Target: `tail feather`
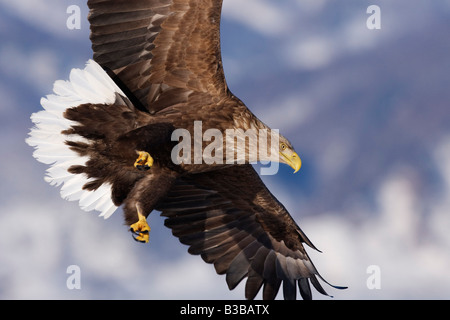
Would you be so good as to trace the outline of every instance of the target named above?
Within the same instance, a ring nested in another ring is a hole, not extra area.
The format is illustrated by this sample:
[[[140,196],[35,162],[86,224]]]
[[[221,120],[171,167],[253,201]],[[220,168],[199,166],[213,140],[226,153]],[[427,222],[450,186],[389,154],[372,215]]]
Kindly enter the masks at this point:
[[[47,169],[47,177],[45,177],[45,180],[52,185],[56,186],[60,186],[62,184],[66,181],[70,179],[73,175],[67,171],[67,164],[63,162],[63,163],[58,164],[54,164],[54,165]]]
[[[35,126],[31,129],[26,142],[35,149],[33,156],[39,161],[50,166],[47,170],[45,180],[52,185],[61,186],[61,196],[70,201],[79,201],[80,207],[86,211],[95,210],[100,211],[100,215],[107,219],[117,208],[111,198],[111,185],[106,183],[94,190],[87,190],[82,186],[94,180],[83,174],[73,174],[67,170],[73,166],[85,166],[89,158],[81,156],[68,145],[66,141],[87,143],[87,139],[77,134],[63,135],[63,131],[70,129],[75,122],[64,118],[64,112],[68,109],[87,103],[96,104],[114,104],[117,94],[125,96],[121,90],[100,66],[96,62],[89,60],[84,70],[76,69],[72,70],[68,81],[59,80],[54,83],[53,94],[41,99],[43,110],[33,114],[31,119]]]

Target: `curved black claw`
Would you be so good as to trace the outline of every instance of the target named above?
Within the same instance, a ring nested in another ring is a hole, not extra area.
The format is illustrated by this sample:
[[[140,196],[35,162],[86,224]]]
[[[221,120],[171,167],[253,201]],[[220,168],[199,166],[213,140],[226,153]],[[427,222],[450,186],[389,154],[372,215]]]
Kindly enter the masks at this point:
[[[141,243],[147,243],[149,238],[149,231],[147,230],[140,231],[136,231],[132,228],[129,229],[134,240]]]
[[[152,168],[150,166],[146,164],[142,165],[141,166],[140,164],[135,166],[138,170],[142,171],[146,171]]]

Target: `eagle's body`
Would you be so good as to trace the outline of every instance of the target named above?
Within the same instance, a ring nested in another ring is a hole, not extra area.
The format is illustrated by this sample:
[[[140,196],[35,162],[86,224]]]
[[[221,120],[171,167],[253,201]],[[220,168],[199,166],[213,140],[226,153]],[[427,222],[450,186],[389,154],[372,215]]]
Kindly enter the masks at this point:
[[[190,246],[189,253],[201,255],[206,262],[213,263],[218,273],[227,275],[227,282],[231,290],[246,276],[246,297],[252,299],[263,286],[263,298],[274,299],[282,282],[285,298],[296,298],[296,283],[303,298],[312,298],[308,279],[319,292],[326,294],[316,278],[318,274],[301,243],[313,246],[285,209],[266,188],[249,162],[256,161],[276,161],[287,163],[297,171],[302,163],[289,142],[259,120],[227,87],[221,63],[219,30],[222,0],[89,0],[91,32],[95,61],[89,61],[84,70],[72,70],[69,82],[56,81],[54,93],[41,101],[45,110],[32,115],[35,125],[27,142],[36,147],[35,158],[49,165],[47,180],[53,184],[62,185],[61,196],[70,200],[78,200],[84,210],[97,210],[107,218],[122,204],[126,222],[142,241],[149,229],[145,219],[155,208],[168,218],[165,223],[182,242]],[[183,154],[185,161],[177,162],[175,149],[179,141],[173,137],[179,131],[190,134],[192,148]],[[232,144],[235,139],[245,141],[252,129],[258,139],[240,146]],[[256,141],[268,143],[268,153],[255,149]],[[223,133],[223,140],[204,135],[208,132]],[[214,152],[207,153],[212,139],[216,142]],[[227,159],[230,144],[234,162]],[[224,134],[230,130],[237,134],[230,138]],[[269,134],[261,141],[262,131]]]

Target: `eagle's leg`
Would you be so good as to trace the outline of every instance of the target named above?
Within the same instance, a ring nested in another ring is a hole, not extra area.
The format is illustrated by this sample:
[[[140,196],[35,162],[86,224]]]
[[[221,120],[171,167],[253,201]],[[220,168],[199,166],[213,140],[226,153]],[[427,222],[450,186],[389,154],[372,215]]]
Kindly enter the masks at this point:
[[[178,175],[178,174],[165,168],[155,165],[151,171],[151,173],[145,174],[142,178],[137,181],[123,203],[123,207],[125,222],[126,225],[128,225],[134,239],[140,242],[149,242],[149,236],[150,228],[147,222],[147,218],[163,196],[164,198],[172,186]]]
[[[134,168],[135,167],[139,170],[149,170],[152,166],[154,161],[153,159],[148,152],[142,151],[136,151],[138,155],[138,157],[134,164]]]
[[[130,226],[130,230],[132,233],[134,239],[139,242],[148,243],[149,241],[149,233],[151,229],[146,220],[146,217],[143,215],[141,210],[139,204],[136,204],[136,208],[138,217],[138,221]]]

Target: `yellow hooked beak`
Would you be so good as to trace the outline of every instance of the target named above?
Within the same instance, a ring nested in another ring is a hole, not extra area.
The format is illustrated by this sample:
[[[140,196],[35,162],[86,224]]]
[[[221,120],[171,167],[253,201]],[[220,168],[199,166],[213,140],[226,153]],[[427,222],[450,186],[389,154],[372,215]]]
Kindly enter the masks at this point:
[[[280,151],[280,155],[284,161],[284,162],[290,166],[295,170],[294,173],[298,172],[300,169],[302,164],[301,159],[296,152],[295,152],[291,150],[288,149]]]

